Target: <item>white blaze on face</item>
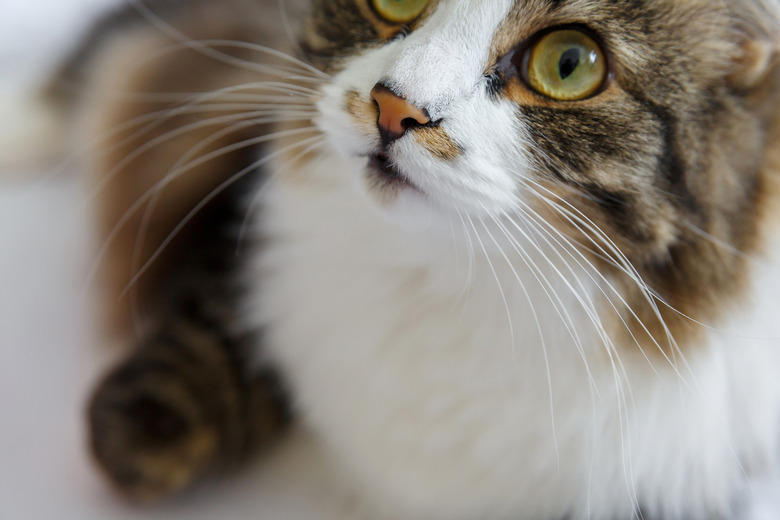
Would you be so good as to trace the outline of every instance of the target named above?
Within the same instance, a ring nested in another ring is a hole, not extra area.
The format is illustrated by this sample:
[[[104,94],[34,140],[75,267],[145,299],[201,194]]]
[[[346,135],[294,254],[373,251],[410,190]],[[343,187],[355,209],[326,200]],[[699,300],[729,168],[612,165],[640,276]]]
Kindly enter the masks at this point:
[[[458,100],[468,96],[484,74],[488,60],[492,41],[496,31],[514,4],[514,0],[443,0],[423,26],[411,34],[390,51],[388,65],[382,79],[393,85],[401,94],[416,105],[427,107],[434,121],[446,115],[447,107]]]
[[[320,115],[316,123],[329,139],[333,149],[350,158],[365,157],[379,148],[379,133],[356,124],[345,108],[346,95],[351,92],[368,101],[371,88],[382,81],[417,107],[424,108],[463,152],[456,159],[446,160],[436,157],[418,144],[411,132],[394,143],[387,154],[402,173],[425,193],[422,207],[428,215],[433,201],[443,208],[478,215],[490,214],[497,215],[516,209],[518,194],[518,178],[524,175],[528,165],[526,129],[517,118],[515,105],[510,101],[490,98],[485,73],[490,66],[491,47],[495,36],[516,0],[442,0],[428,19],[410,35],[358,54],[345,62],[344,68],[323,90],[323,97],[318,104]],[[410,204],[415,204],[413,192],[401,191],[396,213],[408,210]]]

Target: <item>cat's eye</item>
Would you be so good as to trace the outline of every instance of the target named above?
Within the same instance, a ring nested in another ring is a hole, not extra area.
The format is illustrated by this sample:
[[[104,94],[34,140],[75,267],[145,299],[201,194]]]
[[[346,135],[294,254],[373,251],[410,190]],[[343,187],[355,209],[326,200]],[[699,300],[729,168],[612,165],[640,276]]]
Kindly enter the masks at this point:
[[[420,16],[429,2],[429,0],[371,0],[371,4],[375,12],[385,21],[392,24],[403,24],[411,22]]]
[[[523,58],[522,73],[529,86],[539,93],[553,99],[563,101],[574,101],[586,99],[600,91],[608,76],[608,65],[606,56],[598,43],[585,32],[575,29],[558,29],[544,35],[528,48]]]

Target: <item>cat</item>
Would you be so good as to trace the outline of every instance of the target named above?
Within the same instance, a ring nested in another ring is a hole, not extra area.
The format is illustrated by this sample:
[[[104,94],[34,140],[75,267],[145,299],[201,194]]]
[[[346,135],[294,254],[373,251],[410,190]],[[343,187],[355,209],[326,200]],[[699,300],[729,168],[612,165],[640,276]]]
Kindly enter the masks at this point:
[[[731,517],[750,476],[769,470],[780,446],[780,163],[778,47],[780,4],[774,0],[399,0],[224,1],[138,0],[104,18],[61,70],[55,84],[71,109],[77,143],[87,143],[97,210],[107,332],[131,346],[127,357],[97,384],[88,406],[89,442],[97,464],[116,489],[135,501],[159,500],[275,444],[295,421],[305,426],[340,465],[365,503],[367,518],[426,519],[714,519]]]

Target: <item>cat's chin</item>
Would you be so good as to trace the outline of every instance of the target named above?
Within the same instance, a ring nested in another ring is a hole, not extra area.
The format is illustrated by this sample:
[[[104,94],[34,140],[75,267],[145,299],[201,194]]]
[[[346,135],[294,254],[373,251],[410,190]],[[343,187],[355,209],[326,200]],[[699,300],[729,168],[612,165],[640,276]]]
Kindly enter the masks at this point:
[[[449,233],[450,227],[449,212],[440,206],[433,196],[425,191],[398,167],[393,164],[384,153],[372,153],[366,159],[361,178],[362,190],[375,210],[385,219],[397,226],[408,231],[421,230],[429,231],[441,229]]]
[[[462,223],[463,215],[469,215],[475,218],[489,217],[483,205],[478,205],[472,202],[444,197],[436,189],[415,180],[415,172],[408,173],[398,166],[384,153],[378,151],[367,155],[362,171],[362,187],[368,198],[381,215],[405,229],[443,230],[450,233],[452,223]]]
[[[419,192],[419,194],[424,195],[421,189],[409,179],[407,175],[396,166],[384,152],[375,152],[369,155],[366,173],[370,180],[376,190],[383,191],[382,195],[395,195],[401,190],[413,190]]]
[[[394,221],[411,219],[412,223],[417,219],[409,216],[418,213],[413,208],[425,208],[429,214],[432,200],[425,191],[416,183],[384,153],[376,150],[368,155],[362,169],[362,180],[363,187],[372,203],[380,212]]]

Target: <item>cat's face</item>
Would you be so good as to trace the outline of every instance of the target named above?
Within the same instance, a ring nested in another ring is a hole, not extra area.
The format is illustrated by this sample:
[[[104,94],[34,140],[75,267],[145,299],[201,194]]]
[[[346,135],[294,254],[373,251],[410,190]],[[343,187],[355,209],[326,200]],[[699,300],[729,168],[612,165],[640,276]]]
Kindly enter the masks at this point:
[[[322,115],[320,123],[338,150],[349,155],[360,156],[390,171],[384,173],[369,165],[365,173],[369,188],[391,212],[397,198],[408,197],[424,199],[429,197],[444,206],[479,214],[486,208],[510,210],[518,196],[518,177],[529,168],[530,134],[517,117],[513,102],[493,95],[489,69],[496,64],[490,53],[495,33],[506,18],[510,1],[461,0],[457,2],[430,2],[419,18],[412,23],[408,36],[398,35],[382,43],[356,42],[357,55],[342,64],[343,70],[325,90],[325,96],[320,104]],[[376,85],[382,85],[410,105],[423,111],[432,123],[411,128],[399,138],[383,144],[378,126],[379,105],[371,96]],[[362,1],[343,2],[342,9],[365,15],[360,24],[384,32],[384,26]]]
[[[339,153],[365,163],[362,174],[368,190],[391,217],[417,204],[446,213],[481,218],[542,220],[571,234],[602,234],[619,247],[655,289],[671,299],[681,276],[686,280],[686,290],[709,299],[712,285],[731,286],[741,268],[735,255],[726,255],[701,237],[706,235],[744,252],[753,249],[764,189],[761,175],[766,137],[774,113],[768,54],[771,27],[761,25],[779,10],[773,2],[700,0],[316,0],[306,46],[311,58],[335,74],[320,100],[318,124]]]

